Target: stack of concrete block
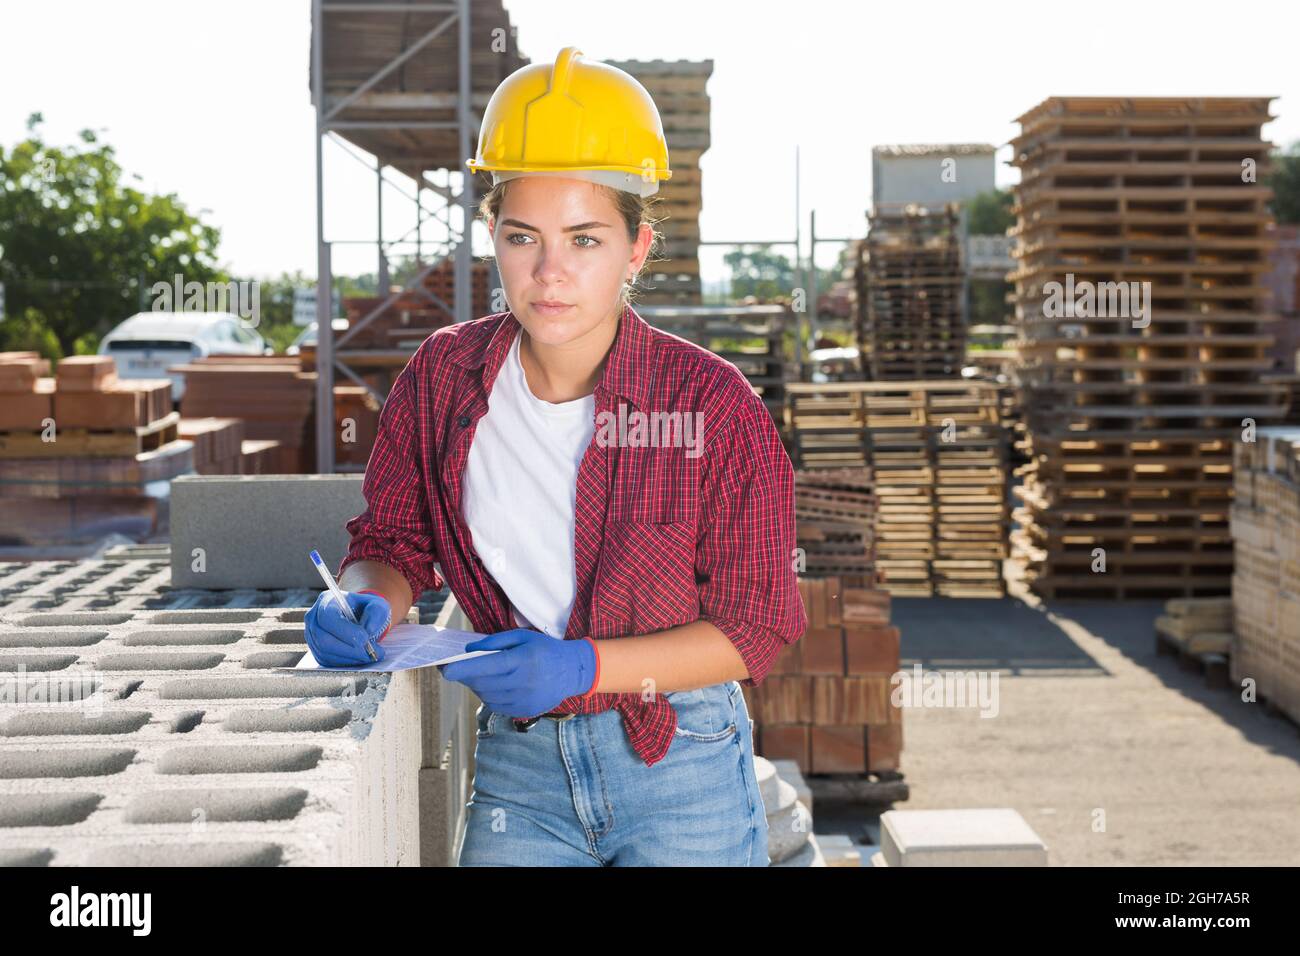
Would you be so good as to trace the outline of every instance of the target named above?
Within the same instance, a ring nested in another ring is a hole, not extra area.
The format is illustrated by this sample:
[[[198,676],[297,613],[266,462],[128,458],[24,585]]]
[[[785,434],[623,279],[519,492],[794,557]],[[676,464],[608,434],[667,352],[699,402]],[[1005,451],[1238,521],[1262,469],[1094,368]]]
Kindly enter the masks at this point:
[[[872,866],[1047,866],[1049,850],[1041,839],[1015,810],[1007,808],[990,809],[918,810],[891,810],[881,815],[881,844],[879,852],[872,856]]]
[[[775,826],[783,831],[779,841],[783,847],[797,843],[792,834],[802,832],[797,829],[798,823],[806,815],[810,825],[814,814],[814,794],[796,761],[788,759],[767,760],[757,756],[756,763],[761,769],[764,763],[771,763],[779,780],[793,788],[794,798],[793,809],[787,809],[784,815],[776,806],[768,814],[769,834]],[[816,865],[835,867],[855,867],[863,865],[862,847],[855,843],[848,834],[817,834],[809,832],[807,838],[814,854],[810,858],[801,846],[790,858],[821,859]],[[789,793],[776,786],[777,802],[789,799]],[[771,865],[797,865],[782,861]],[[791,840],[786,840],[786,829],[790,831]]]
[[[801,797],[800,788],[808,792],[801,775],[793,776],[787,768],[783,776],[772,762],[760,756],[755,756],[755,767],[765,811],[768,829],[768,854],[771,866],[805,867],[826,865],[813,832],[811,801]]]
[[[170,572],[167,548],[131,546],[99,560],[0,565],[0,865],[449,865],[454,863],[472,765],[474,698],[428,670],[388,674],[289,671],[306,653],[302,617],[317,592],[309,589],[215,591],[166,588]],[[458,607],[448,602],[436,620],[445,627],[466,627]],[[420,606],[407,619],[428,618],[429,606]]]
[[[423,671],[382,674],[289,671],[307,652],[302,626],[303,608],[280,610],[233,610],[45,612],[0,615],[0,680],[7,686],[0,709],[4,772],[0,788],[0,863],[13,865],[420,865],[424,848],[450,844],[450,834],[424,831],[437,820],[422,817],[419,796],[426,770],[437,770],[443,752],[441,735],[422,724],[447,685]]]

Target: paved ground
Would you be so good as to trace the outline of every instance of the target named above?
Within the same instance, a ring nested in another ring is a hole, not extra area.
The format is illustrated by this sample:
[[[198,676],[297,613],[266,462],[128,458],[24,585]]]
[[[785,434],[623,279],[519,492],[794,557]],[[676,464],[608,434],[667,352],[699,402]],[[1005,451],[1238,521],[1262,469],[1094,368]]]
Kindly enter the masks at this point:
[[[1294,865],[1300,857],[1300,733],[1294,725],[1229,690],[1205,688],[1202,676],[1182,670],[1173,658],[1155,656],[1153,627],[1161,602],[1041,602],[1023,593],[1003,600],[896,599],[892,619],[901,627],[904,670],[919,662],[925,671],[997,670],[998,715],[982,719],[977,708],[909,708],[904,715],[903,773],[910,786],[910,799],[895,808],[1014,807],[1046,842],[1053,865]],[[813,808],[815,831],[876,835],[874,822],[859,810],[839,812],[829,806]]]

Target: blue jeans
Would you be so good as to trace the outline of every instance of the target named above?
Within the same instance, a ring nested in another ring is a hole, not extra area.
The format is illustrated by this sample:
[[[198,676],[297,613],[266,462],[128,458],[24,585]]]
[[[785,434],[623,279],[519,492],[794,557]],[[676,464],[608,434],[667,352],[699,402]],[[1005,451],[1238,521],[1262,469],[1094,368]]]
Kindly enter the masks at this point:
[[[630,745],[617,709],[558,721],[544,717],[525,733],[516,731],[508,716],[481,705],[477,712],[476,766],[459,866],[769,866],[767,822],[754,768],[753,728],[738,681],[731,681],[693,690],[666,693],[679,721],[668,753],[649,768]]]

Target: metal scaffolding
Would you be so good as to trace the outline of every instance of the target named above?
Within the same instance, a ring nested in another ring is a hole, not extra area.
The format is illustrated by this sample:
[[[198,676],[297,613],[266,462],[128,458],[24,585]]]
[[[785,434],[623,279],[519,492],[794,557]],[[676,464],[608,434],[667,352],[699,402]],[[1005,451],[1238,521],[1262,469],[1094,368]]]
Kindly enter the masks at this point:
[[[335,473],[334,395],[335,369],[382,401],[382,397],[344,359],[356,360],[362,355],[404,365],[410,354],[342,348],[407,294],[421,294],[459,323],[472,318],[471,255],[476,183],[463,164],[472,153],[484,106],[500,80],[527,62],[518,53],[514,31],[499,0],[454,0],[440,3],[367,0],[312,0],[311,91],[316,112],[317,322],[316,442],[318,474]],[[332,244],[373,240],[328,240],[325,234],[324,146],[327,135],[343,146],[354,145],[372,155],[373,161],[351,154],[374,170],[376,178],[376,244],[380,303],[336,339],[332,333]],[[401,189],[384,175],[388,168],[415,182],[416,226],[399,240],[384,240],[383,186]],[[427,248],[422,226],[431,221],[441,225],[447,238],[429,243],[438,254],[401,287],[389,286],[389,251],[414,233],[415,258],[421,265]],[[426,287],[424,279],[451,257],[454,289],[449,303]],[[439,168],[460,173],[460,190],[436,181],[428,173]],[[437,204],[426,207],[426,196],[432,196]],[[451,214],[459,207],[459,223]]]

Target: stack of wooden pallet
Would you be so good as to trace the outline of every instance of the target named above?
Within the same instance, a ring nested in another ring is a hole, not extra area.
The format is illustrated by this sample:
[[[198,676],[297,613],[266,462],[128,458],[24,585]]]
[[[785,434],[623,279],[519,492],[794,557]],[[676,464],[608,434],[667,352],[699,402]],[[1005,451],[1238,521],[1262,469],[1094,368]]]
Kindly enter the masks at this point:
[[[992,384],[957,380],[886,383],[793,383],[787,389],[786,426],[796,467],[812,469],[870,466],[876,494],[875,564],[885,588],[896,596],[929,596],[996,597],[1006,593],[1001,568],[1007,545],[1007,432],[1000,419],[999,395]]]
[[[891,703],[892,677],[899,669],[899,629],[889,624],[890,595],[858,577],[800,578],[799,587],[810,621],[804,637],[784,650],[769,675],[757,688],[742,687],[756,731],[756,752],[771,760],[794,759],[805,774],[860,774],[899,770],[902,745],[902,711]]]
[[[1145,598],[1225,594],[1233,568],[1228,526],[1233,448],[1252,425],[1276,420],[1284,405],[1281,385],[1262,381],[1270,338],[1261,274],[1267,267],[1270,189],[1261,184],[1269,166],[1269,147],[1260,130],[1269,119],[1269,98],[1050,98],[1019,118],[1022,133],[1012,141],[1023,177],[1016,189],[1016,307],[1018,368],[1031,462],[1027,468],[1013,549],[1030,585],[1044,597]]]
[[[736,365],[761,397],[776,421],[781,422],[786,383],[796,379],[785,341],[795,325],[795,315],[786,305],[703,306],[635,306],[635,311],[652,326],[676,335],[712,351]]]
[[[1292,720],[1300,723],[1300,428],[1290,426],[1259,429],[1255,441],[1234,444],[1234,502],[1231,508],[1231,531],[1237,559],[1232,579],[1233,640],[1229,662],[1231,679],[1238,687],[1245,678],[1252,678],[1258,697],[1288,714]]]
[[[700,238],[699,218],[702,207],[701,157],[710,146],[710,99],[705,88],[713,70],[713,60],[695,61],[605,61],[633,76],[649,91],[659,111],[669,149],[671,178],[660,183],[654,217],[665,217],[655,226],[663,235],[663,249],[653,250],[639,281],[635,302],[644,304],[697,305],[702,301],[698,250]]]
[[[835,469],[796,470],[795,475],[795,511],[797,544],[804,562],[796,570],[814,577],[845,574],[874,580],[875,566],[874,529],[877,505],[870,468],[848,467]]]
[[[853,247],[857,258],[857,335],[866,370],[872,380],[915,380],[958,376],[964,360],[966,337],[963,297],[964,291],[959,208],[955,203],[935,208],[912,205],[876,205],[869,218],[869,231],[866,241]]]
[[[19,547],[68,544],[96,540],[112,532],[139,539],[164,531],[167,525],[166,497],[170,478],[193,471],[192,443],[178,438],[179,415],[172,409],[171,380],[118,380],[114,360],[107,356],[77,356],[61,359],[51,377],[49,361],[32,352],[0,353],[0,529],[0,544]]]
[[[1300,424],[1300,373],[1293,372],[1275,373],[1261,376],[1260,382],[1277,385],[1285,394],[1286,411],[1278,424]]]

